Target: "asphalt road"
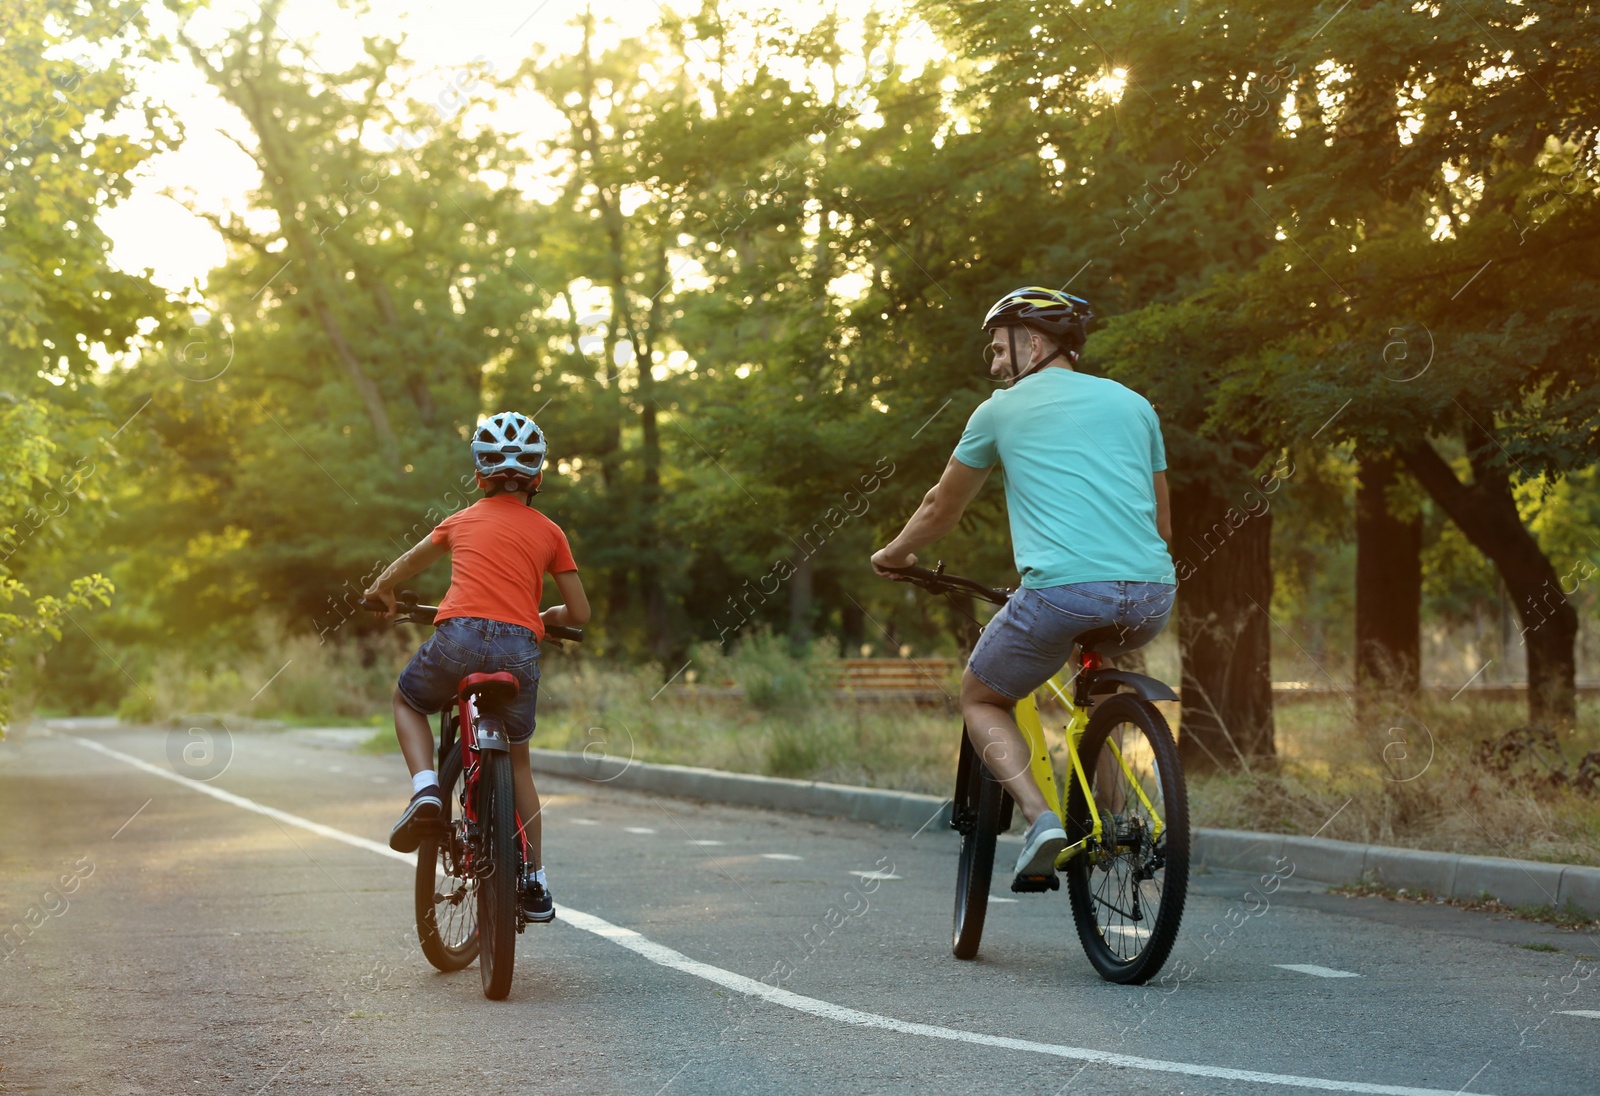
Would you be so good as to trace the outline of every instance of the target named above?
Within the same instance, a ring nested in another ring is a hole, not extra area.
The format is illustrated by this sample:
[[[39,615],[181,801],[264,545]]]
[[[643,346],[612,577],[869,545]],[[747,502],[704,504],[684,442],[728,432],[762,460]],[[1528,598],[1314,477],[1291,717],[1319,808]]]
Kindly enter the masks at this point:
[[[485,1001],[477,970],[436,974],[414,942],[411,867],[386,851],[387,830],[410,792],[400,759],[354,753],[352,732],[236,733],[221,751],[180,734],[69,720],[0,744],[0,1008],[0,1092],[9,1093],[505,1093],[892,1092],[1121,1093],[1348,1092],[1597,1093],[1600,1078],[1600,939],[1454,909],[1333,896],[1291,877],[1264,896],[1260,879],[1220,873],[1197,877],[1167,982],[1134,989],[1102,983],[1079,949],[1063,892],[994,904],[978,961],[959,963],[947,949],[957,845],[949,832],[902,833],[856,824],[697,804],[545,778],[547,860],[559,918],[521,936],[511,999]]]

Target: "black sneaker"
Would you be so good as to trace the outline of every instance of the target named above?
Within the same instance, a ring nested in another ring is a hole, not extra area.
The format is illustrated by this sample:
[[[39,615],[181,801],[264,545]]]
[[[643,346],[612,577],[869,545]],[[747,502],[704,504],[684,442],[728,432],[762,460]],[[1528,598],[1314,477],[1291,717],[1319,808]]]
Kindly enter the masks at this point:
[[[404,853],[414,852],[419,848],[421,838],[416,823],[437,820],[442,810],[442,796],[440,787],[435,784],[425,787],[414,794],[408,806],[392,830],[389,845],[393,850]]]
[[[523,877],[521,891],[521,908],[524,918],[528,921],[536,923],[546,923],[552,921],[555,916],[553,901],[548,887],[536,881],[532,876],[528,875]]]

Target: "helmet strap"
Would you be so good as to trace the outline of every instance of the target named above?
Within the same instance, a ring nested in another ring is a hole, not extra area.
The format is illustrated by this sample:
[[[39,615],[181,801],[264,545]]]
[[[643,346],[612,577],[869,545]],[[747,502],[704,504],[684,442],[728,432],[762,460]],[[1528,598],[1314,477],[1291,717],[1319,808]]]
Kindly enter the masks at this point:
[[[1063,356],[1063,351],[1058,347],[1048,355],[1038,362],[1030,365],[1026,370],[1015,374],[1010,383],[1013,385],[1022,379],[1044,368],[1057,358]],[[1016,325],[1007,328],[1012,364],[1015,369],[1017,364],[1015,339]],[[1031,334],[1030,330],[1030,354],[1031,352]]]

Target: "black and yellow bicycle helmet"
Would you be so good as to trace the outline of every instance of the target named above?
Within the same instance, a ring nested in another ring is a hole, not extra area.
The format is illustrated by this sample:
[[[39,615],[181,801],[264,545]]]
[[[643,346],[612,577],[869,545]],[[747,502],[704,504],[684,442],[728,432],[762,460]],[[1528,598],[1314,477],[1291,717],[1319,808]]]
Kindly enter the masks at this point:
[[[1081,351],[1086,340],[1086,323],[1095,316],[1086,300],[1059,290],[1036,286],[1018,288],[1006,294],[991,307],[983,322],[983,329],[991,332],[995,327],[1021,325],[1036,328],[1050,336],[1061,350],[1075,355]]]

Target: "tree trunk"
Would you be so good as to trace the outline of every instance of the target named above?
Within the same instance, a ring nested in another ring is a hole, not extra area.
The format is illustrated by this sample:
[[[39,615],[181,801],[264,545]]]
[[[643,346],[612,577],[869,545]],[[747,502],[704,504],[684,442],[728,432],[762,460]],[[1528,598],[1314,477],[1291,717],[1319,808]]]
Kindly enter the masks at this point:
[[[1268,614],[1273,584],[1270,510],[1255,515],[1230,506],[1226,497],[1197,483],[1173,493],[1174,554],[1180,587],[1177,605],[1182,674],[1179,746],[1184,765],[1193,771],[1248,768],[1275,754],[1270,670],[1272,622]]]
[[[1527,652],[1529,722],[1539,726],[1569,727],[1575,724],[1575,645],[1579,619],[1555,569],[1520,518],[1508,475],[1492,461],[1491,438],[1468,452],[1474,482],[1464,485],[1430,443],[1413,444],[1400,452],[1407,468],[1469,540],[1494,563],[1512,599],[1522,624],[1521,639]]]
[[[1397,481],[1401,470],[1392,456],[1382,453],[1362,453],[1356,507],[1357,552],[1355,622],[1355,674],[1358,704],[1383,693],[1413,695],[1419,684],[1422,522],[1420,513],[1410,518],[1395,517],[1388,504],[1388,491]]]
[[[809,557],[802,557],[796,562],[794,573],[789,580],[789,636],[792,643],[798,648],[811,640],[811,618],[813,599],[814,561]]]
[[[659,562],[664,540],[659,525],[661,494],[661,451],[653,369],[655,346],[660,320],[659,293],[646,309],[642,330],[636,332],[637,394],[640,406],[642,479],[639,556],[644,562],[638,567],[645,608],[647,641],[654,658],[665,661],[670,657],[674,646],[668,602],[662,582]],[[651,280],[668,276],[664,243],[658,243]]]

